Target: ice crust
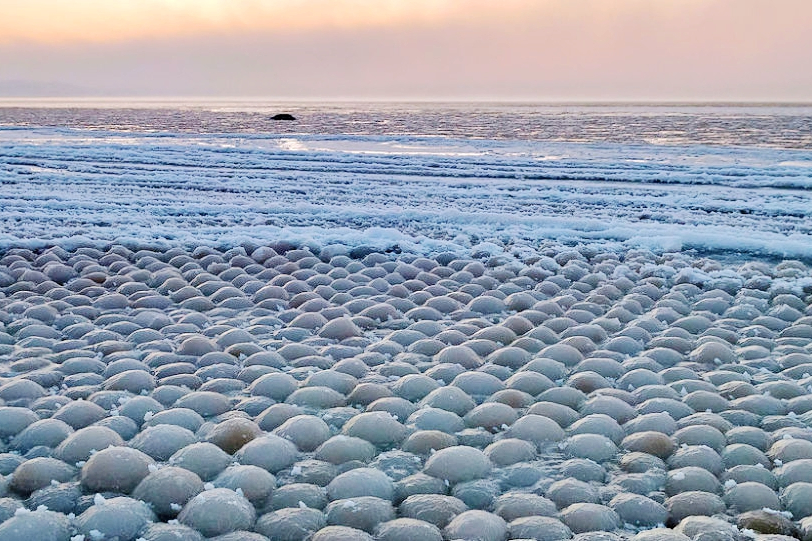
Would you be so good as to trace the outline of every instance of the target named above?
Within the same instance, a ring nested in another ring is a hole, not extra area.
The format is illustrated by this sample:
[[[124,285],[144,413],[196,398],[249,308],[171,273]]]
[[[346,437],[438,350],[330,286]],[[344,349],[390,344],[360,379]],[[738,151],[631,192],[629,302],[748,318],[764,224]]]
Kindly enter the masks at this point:
[[[337,255],[355,247],[394,248],[424,254],[448,250],[459,253],[504,251],[503,238],[518,243],[550,239],[669,250],[690,249],[752,253],[780,257],[809,257],[812,253],[809,211],[812,206],[812,160],[808,151],[758,148],[471,140],[393,136],[327,136],[305,135],[133,133],[80,129],[34,128],[0,129],[0,158],[6,166],[0,171],[0,218],[3,224],[0,247],[100,246],[113,241],[136,249],[207,245],[227,248],[248,241],[262,244],[272,240],[332,248]]]

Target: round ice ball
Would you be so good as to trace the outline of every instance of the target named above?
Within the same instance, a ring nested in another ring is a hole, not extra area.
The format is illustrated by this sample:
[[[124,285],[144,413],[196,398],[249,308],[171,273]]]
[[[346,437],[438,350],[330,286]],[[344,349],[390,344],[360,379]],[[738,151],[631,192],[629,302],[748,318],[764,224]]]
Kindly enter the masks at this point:
[[[34,540],[53,541],[69,541],[71,537],[71,527],[70,522],[66,516],[60,513],[44,510],[19,513],[0,524],[0,538],[4,541],[30,541]]]
[[[255,439],[244,446],[235,454],[235,459],[242,464],[259,466],[272,473],[276,473],[285,468],[295,463],[299,454],[297,447],[290,441],[276,435],[269,434]]]
[[[781,496],[781,500],[785,509],[793,514],[793,518],[797,520],[812,516],[812,483],[802,482],[797,482],[790,485],[783,490]]]
[[[327,492],[330,500],[346,499],[364,496],[372,496],[388,500],[392,500],[394,493],[394,485],[391,479],[378,469],[370,468],[356,468],[336,476],[327,486]]]
[[[511,539],[518,539],[522,538],[531,539],[535,539],[539,541],[562,541],[572,537],[572,532],[569,527],[557,519],[552,517],[532,516],[526,516],[515,519],[508,524],[508,531]]]
[[[95,451],[101,450],[111,446],[122,446],[124,442],[120,435],[113,430],[103,426],[90,426],[81,429],[70,435],[55,449],[54,455],[69,464],[74,464],[81,461],[86,461],[91,455]]]
[[[88,490],[92,492],[103,492],[107,491],[129,493],[136,487],[138,483],[150,473],[150,466],[155,463],[150,457],[140,451],[127,447],[109,447],[92,455],[81,469],[81,483]]]
[[[505,520],[509,522],[521,517],[528,516],[542,516],[555,517],[558,511],[554,503],[545,497],[534,494],[516,493],[511,492],[499,496],[494,502],[494,512]]]
[[[777,495],[772,489],[758,482],[743,482],[730,487],[724,495],[724,500],[729,507],[736,510],[740,513],[764,508],[777,509],[781,509],[781,504]]]
[[[491,471],[491,463],[486,454],[476,448],[465,446],[453,446],[438,451],[430,456],[425,465],[424,472],[431,476],[446,480],[453,484],[484,477]]]
[[[79,532],[90,538],[100,538],[118,539],[122,541],[133,541],[148,523],[155,521],[155,516],[147,504],[131,498],[123,497],[117,497],[107,500],[98,497],[97,502],[76,518],[76,525]]]
[[[424,521],[410,518],[400,518],[380,524],[377,529],[376,538],[380,541],[443,541],[442,532],[434,525]]]
[[[301,508],[285,508],[262,515],[257,521],[255,530],[270,539],[284,541],[299,539],[306,539],[309,535],[318,531],[326,526],[326,520],[324,514],[317,509]]]
[[[504,432],[505,437],[521,439],[531,442],[537,445],[544,445],[545,443],[563,440],[565,436],[563,429],[554,421],[544,416],[532,414],[526,414],[515,422]]]
[[[172,455],[169,460],[170,464],[186,469],[194,473],[204,481],[208,481],[212,479],[227,467],[233,459],[221,449],[213,444],[206,442],[199,442],[184,447]]]
[[[139,483],[132,493],[133,498],[144,501],[151,505],[155,513],[162,517],[174,517],[191,498],[203,491],[204,487],[202,480],[192,471],[178,467],[165,467],[153,471]]]
[[[313,451],[320,445],[330,438],[331,434],[329,427],[323,420],[318,417],[311,415],[298,415],[289,419],[274,430],[274,434],[291,441],[295,444],[298,449],[307,452]]]
[[[345,526],[339,526],[331,525],[321,529],[310,537],[309,541],[375,541],[374,537],[368,533],[358,529]]]
[[[52,481],[63,482],[69,481],[74,477],[76,472],[75,468],[58,459],[47,457],[37,457],[24,462],[16,468],[11,478],[9,485],[12,490],[21,494],[27,495],[40,488],[50,485]]]
[[[353,460],[357,460],[361,462],[369,462],[375,456],[375,447],[369,442],[363,439],[339,434],[332,437],[323,443],[315,450],[315,458],[322,460],[338,465]]]
[[[726,506],[720,497],[714,494],[708,492],[692,491],[686,491],[666,499],[665,506],[668,511],[668,525],[675,525],[688,516],[697,515],[712,516],[720,513],[724,513]]]
[[[652,527],[665,522],[667,518],[667,511],[664,506],[657,502],[642,495],[626,493],[622,493],[617,495],[610,501],[609,505],[619,516],[622,521],[637,526]]]
[[[259,467],[251,465],[235,465],[228,468],[217,476],[213,482],[214,487],[225,488],[241,492],[243,496],[256,505],[260,504],[266,500],[271,494],[276,485],[276,478],[269,472]]]
[[[507,523],[501,517],[485,511],[479,510],[471,510],[458,514],[444,529],[444,534],[447,539],[474,539],[480,541],[501,541],[506,538],[508,531]]]
[[[233,454],[250,441],[261,435],[262,431],[252,420],[236,417],[218,423],[206,436],[206,441],[214,444],[223,449],[226,453]]]
[[[191,431],[179,426],[162,424],[148,428],[136,435],[129,443],[130,447],[138,450],[158,461],[166,461],[175,453],[181,449],[196,442],[197,438]]]
[[[146,527],[141,533],[140,537],[147,541],[203,541],[204,539],[200,533],[187,526],[178,524],[154,523]]]
[[[456,497],[439,494],[416,494],[408,497],[403,501],[399,507],[399,513],[401,516],[419,519],[434,524],[439,528],[443,528],[457,515],[468,510],[468,508],[464,502]]]
[[[379,524],[395,519],[395,512],[390,501],[370,496],[363,496],[355,498],[335,500],[328,505],[325,511],[328,524],[335,525],[348,526],[372,533]]]
[[[691,538],[683,534],[670,529],[662,528],[653,528],[655,529],[646,530],[639,533],[632,537],[632,541],[689,541]]]
[[[325,489],[314,484],[304,483],[290,483],[280,487],[273,491],[270,501],[266,505],[266,510],[276,510],[287,508],[307,507],[313,509],[322,509],[326,506],[328,502]]]
[[[239,530],[249,530],[253,527],[256,517],[255,509],[248,500],[234,491],[223,488],[215,488],[200,493],[190,500],[183,508],[178,516],[179,522],[200,532],[206,537],[211,537]]]
[[[406,428],[398,421],[391,416],[388,412],[379,411],[377,412],[368,412],[359,414],[347,421],[342,428],[342,432],[346,435],[363,439],[375,445],[384,446],[388,446],[396,444],[402,441],[406,435]]]
[[[591,531],[611,531],[620,526],[620,519],[617,513],[611,508],[595,503],[577,503],[569,506],[561,512],[562,521],[575,533],[581,533]]]

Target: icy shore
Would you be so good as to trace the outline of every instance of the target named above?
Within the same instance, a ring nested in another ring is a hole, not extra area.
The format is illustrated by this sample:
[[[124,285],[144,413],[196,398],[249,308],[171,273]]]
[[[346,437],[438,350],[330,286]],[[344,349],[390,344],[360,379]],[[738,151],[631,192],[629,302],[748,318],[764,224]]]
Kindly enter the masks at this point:
[[[0,541],[224,541],[441,540],[716,541],[812,539],[812,198],[809,151],[759,148],[555,143],[385,136],[199,135],[68,129],[0,129]]]
[[[725,264],[679,252],[656,255],[646,250],[602,251],[546,243],[532,253],[463,257],[447,251],[430,258],[411,253],[372,252],[357,258],[280,243],[244,246],[223,252],[210,248],[131,251],[125,247],[5,251],[0,266],[0,539],[28,541],[33,533],[55,540],[281,539],[554,539],[702,539],[711,534],[727,541],[778,531],[807,536],[812,448],[809,420],[812,361],[812,271],[801,262]]]

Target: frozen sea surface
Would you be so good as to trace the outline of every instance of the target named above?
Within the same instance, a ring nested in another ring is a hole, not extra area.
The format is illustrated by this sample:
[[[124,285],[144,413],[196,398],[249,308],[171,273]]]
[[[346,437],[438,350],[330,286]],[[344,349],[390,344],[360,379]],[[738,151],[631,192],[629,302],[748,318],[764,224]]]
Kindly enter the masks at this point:
[[[276,125],[266,119],[280,108],[233,104],[123,108],[114,103],[99,107],[0,108],[0,540],[9,541],[310,540],[414,540],[687,541],[812,538],[812,256],[809,107],[771,107],[321,106],[293,107],[297,122]]]
[[[290,106],[302,120],[290,123],[269,122],[269,112],[280,109],[222,104],[217,107],[177,108],[0,108],[0,246],[74,246],[112,241],[135,247],[227,245],[283,238],[298,242],[365,244],[429,253],[440,250],[468,250],[484,242],[514,245],[548,239],[656,249],[744,252],[773,257],[811,257],[812,248],[812,163],[810,107],[559,107],[367,106]]]

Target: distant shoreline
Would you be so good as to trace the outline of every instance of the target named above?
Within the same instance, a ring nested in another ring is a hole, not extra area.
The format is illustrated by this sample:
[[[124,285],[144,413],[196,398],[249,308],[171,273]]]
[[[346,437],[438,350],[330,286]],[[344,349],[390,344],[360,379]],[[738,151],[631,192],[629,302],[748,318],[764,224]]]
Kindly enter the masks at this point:
[[[361,104],[374,106],[409,105],[452,107],[457,106],[522,107],[650,107],[678,108],[706,107],[812,107],[812,101],[768,101],[682,100],[547,100],[519,99],[515,100],[481,99],[471,99],[411,98],[407,99],[361,98],[303,98],[281,97],[197,97],[193,96],[99,97],[86,96],[48,97],[0,96],[0,108],[25,106],[52,107],[114,108],[123,106],[136,108],[175,107],[179,106],[198,107],[234,105],[260,107],[279,104],[308,106],[317,105],[346,105]]]

